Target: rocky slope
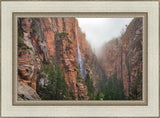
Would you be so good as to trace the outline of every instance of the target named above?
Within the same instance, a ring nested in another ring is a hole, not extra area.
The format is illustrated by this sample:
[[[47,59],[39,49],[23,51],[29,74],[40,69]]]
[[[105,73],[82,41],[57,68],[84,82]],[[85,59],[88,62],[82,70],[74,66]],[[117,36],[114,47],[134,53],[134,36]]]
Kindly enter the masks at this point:
[[[109,77],[113,75],[115,73],[117,73],[117,78],[123,80],[123,83],[125,91],[126,96],[128,96],[130,94],[134,84],[134,82],[136,79],[138,75],[139,71],[142,72],[142,32],[143,34],[142,18],[134,18],[127,28],[125,32],[123,33],[121,37],[114,39],[109,42],[104,46],[102,50],[103,54],[101,54],[100,61],[102,67],[106,73],[107,77]],[[139,85],[139,90],[142,91],[142,85]]]
[[[84,65],[85,70],[89,70],[91,77],[93,77],[94,85],[96,85],[97,81],[100,77],[95,75],[99,72],[95,69],[99,67],[94,66],[94,64],[98,65],[96,58],[91,49],[85,38],[85,34],[82,33],[80,28],[79,28],[77,20],[74,18],[19,18],[18,21],[18,81],[24,83],[36,91],[36,84],[43,78],[40,78],[41,70],[41,64],[47,64],[52,63],[51,59],[55,59],[56,63],[60,64],[60,65],[65,76],[65,80],[67,84],[69,90],[73,92],[76,99],[78,99],[78,95],[82,99],[88,100],[89,98],[87,95],[87,87],[84,83],[83,77],[77,81],[78,66],[77,63],[77,41],[78,41],[82,58],[82,60],[85,60],[83,65]],[[77,33],[74,31],[77,27]],[[98,71],[102,73],[100,69]]]

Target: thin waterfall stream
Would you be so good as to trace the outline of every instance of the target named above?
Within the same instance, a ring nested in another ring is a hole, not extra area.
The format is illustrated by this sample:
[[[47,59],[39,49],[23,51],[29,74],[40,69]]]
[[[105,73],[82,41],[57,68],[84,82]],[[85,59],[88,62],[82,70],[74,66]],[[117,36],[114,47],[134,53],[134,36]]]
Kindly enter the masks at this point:
[[[75,22],[75,35],[77,42],[77,53],[78,57],[77,55],[78,63],[78,64],[80,68],[81,75],[84,79],[86,75],[85,73],[85,70],[83,64],[83,62],[81,56],[79,45],[77,35],[77,27]]]

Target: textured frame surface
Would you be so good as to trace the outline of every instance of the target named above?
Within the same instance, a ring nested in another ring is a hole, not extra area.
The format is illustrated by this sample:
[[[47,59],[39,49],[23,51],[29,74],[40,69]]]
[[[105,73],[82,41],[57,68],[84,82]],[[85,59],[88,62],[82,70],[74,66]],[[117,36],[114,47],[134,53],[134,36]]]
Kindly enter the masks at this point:
[[[64,117],[64,116],[73,117],[78,116],[78,117],[82,116],[87,117],[91,116],[95,117],[118,116],[127,116],[127,117],[132,116],[134,116],[134,113],[129,111],[128,109],[127,114],[129,113],[131,114],[129,116],[125,114],[124,113],[120,114],[123,110],[117,109],[120,108],[124,109],[123,108],[125,107],[129,109],[132,106],[128,107],[126,105],[132,105],[130,104],[120,104],[122,103],[108,104],[111,105],[110,109],[115,109],[118,114],[118,115],[114,114],[110,114],[110,113],[106,114],[103,109],[108,109],[107,106],[102,106],[97,108],[97,106],[93,105],[89,107],[89,104],[85,103],[86,106],[68,106],[64,107],[58,106],[57,105],[62,105],[65,103],[60,103],[62,104],[53,104],[57,106],[53,106],[53,108],[51,103],[51,106],[45,107],[45,113],[48,113],[46,112],[47,108],[49,111],[51,107],[56,112],[50,112],[52,116],[59,117],[59,116]],[[148,24],[149,26],[148,31],[148,33],[150,32],[150,35],[148,34],[149,41],[148,52],[148,61],[153,61],[154,58],[154,60],[153,65],[149,65],[152,63],[147,64],[151,67],[154,65],[155,68],[148,68],[151,72],[155,72],[156,73],[148,73],[149,76],[152,76],[149,74],[153,74],[153,80],[155,83],[155,79],[160,76],[157,72],[160,69],[156,67],[159,65],[159,59],[158,61],[157,58],[159,55],[159,51],[157,51],[160,47],[156,45],[160,43],[158,42],[157,41],[158,37],[157,36],[157,27],[152,27],[152,26]],[[11,96],[8,92],[5,96],[3,90],[2,93],[2,101],[1,105],[7,105],[8,103],[8,106],[4,106],[2,110],[3,116],[20,116],[14,112],[20,108],[24,109],[23,105],[24,105],[22,102],[21,106],[12,106],[11,102],[7,103],[7,100],[4,99],[4,97]],[[1,70],[2,74],[1,78],[3,79],[4,75],[5,68],[6,69],[7,69],[3,63],[9,61],[9,62],[12,66],[10,67],[14,67],[12,58],[4,60],[7,54],[9,55],[11,50],[14,51],[11,47],[11,49],[3,46],[4,41],[3,38],[4,40],[3,34],[2,37],[2,49],[2,54],[4,57],[2,56],[2,69],[4,66],[4,70]],[[102,2],[106,4],[101,4],[101,3],[97,1],[98,2],[98,6],[102,5],[102,8],[94,9],[90,8],[86,9],[80,9],[81,12],[87,13],[88,11],[95,16],[95,14],[94,10],[96,11],[97,9],[97,13],[106,12],[105,10],[107,10],[111,13],[110,15],[114,14],[112,10],[110,9],[104,8],[111,3],[111,1],[108,5],[107,2]],[[6,21],[5,22],[2,16],[2,34],[8,31],[11,32],[12,28],[15,28],[10,26],[8,27],[10,28],[3,28],[3,23],[5,24],[6,22],[10,23],[8,25],[12,24],[10,19]],[[156,9],[151,10],[147,7],[146,11],[142,11],[149,14],[149,19],[148,23],[151,21],[151,16],[157,14],[157,13]],[[148,111],[148,113],[143,115],[146,116],[150,113],[151,117],[158,116],[157,106],[154,103],[155,107],[152,109],[152,113]],[[4,16],[4,10],[7,15],[7,13],[12,16],[12,15],[15,16],[9,10],[7,4],[3,5],[2,13],[3,13]],[[146,6],[153,6],[157,8],[157,3],[159,2],[147,2],[147,4],[145,5],[139,6],[143,8],[144,10]],[[65,13],[73,11],[70,9],[72,8],[66,8],[68,9],[64,12],[62,7],[62,9],[55,9],[54,8],[55,12],[59,12],[58,14],[62,15],[60,12]],[[38,106],[26,106],[27,109],[33,109],[37,108],[36,113],[41,109],[42,104]],[[12,90],[12,86],[13,85],[9,86],[11,84],[6,84],[3,80],[1,81],[5,83],[5,85],[2,84],[2,88],[6,85],[9,87],[9,92]],[[157,82],[154,90],[157,90],[152,93],[155,95],[156,94],[157,96],[157,91],[158,86],[156,85],[160,82]],[[95,2],[91,1],[92,5],[91,4],[92,7],[96,5],[97,7],[97,2],[95,5]],[[27,114],[23,112],[25,111],[19,110],[22,111],[21,116],[26,116]],[[60,6],[67,6],[69,3],[63,2],[61,2],[61,3],[66,3]],[[133,108],[134,109],[138,108],[137,109],[141,110],[141,108],[137,106],[133,106]],[[34,12],[38,12],[39,11],[35,8],[31,8]],[[10,72],[9,73],[12,73],[9,78],[14,74],[11,71],[10,69],[6,71]],[[31,111],[29,116],[36,116]],[[119,5],[120,2],[113,1],[115,2],[112,3]],[[60,111],[64,110],[65,108],[64,114],[60,114]],[[139,10],[135,9],[136,12],[133,14],[138,14]],[[151,40],[151,35],[152,37],[155,41],[154,44]],[[48,114],[44,114],[42,115],[45,117],[49,117]],[[157,20],[159,19],[154,19],[154,23],[158,23]],[[139,117],[142,116],[140,117],[144,116],[140,113],[138,113]],[[77,2],[81,3],[79,2],[81,1],[77,1],[73,3],[75,4],[79,4]],[[12,6],[11,10],[15,12],[14,6],[13,8]],[[116,9],[115,10],[118,14],[121,12]],[[8,43],[7,46],[11,46],[12,47],[12,44]],[[133,4],[137,4],[135,2],[129,2]],[[51,7],[48,7],[49,11],[51,11]],[[30,105],[26,101],[25,105]],[[157,98],[153,97],[156,101],[155,102],[157,102]],[[151,105],[151,101],[149,101],[149,105],[153,106]],[[77,15],[79,11],[75,11]],[[43,13],[39,13],[40,17]],[[88,110],[88,112],[84,112],[84,110]],[[137,105],[139,104],[131,102],[134,104]],[[74,112],[73,113],[69,110],[73,110]],[[133,5],[132,6],[132,8],[136,8]],[[94,111],[97,113],[92,113],[92,111]],[[132,9],[127,7],[126,9]],[[48,10],[44,10],[45,13]],[[16,33],[11,34],[14,36],[15,34]],[[11,36],[6,36],[6,38],[7,38]],[[125,105],[119,107],[119,105]],[[117,108],[115,107],[116,105],[119,108]],[[58,2],[59,4],[57,5],[60,5],[60,2]],[[10,112],[12,114],[9,114],[9,110]],[[127,17],[127,14],[123,15],[125,16],[126,15]],[[152,35],[151,34],[155,34],[154,36]],[[7,50],[5,52],[4,48],[5,49]],[[98,113],[102,113],[103,114],[98,114]],[[72,9],[76,9],[75,7]],[[75,105],[79,105],[81,104],[77,104]],[[147,106],[143,108],[147,108]],[[29,4],[32,6],[34,5]],[[90,4],[87,5],[90,6]],[[110,5],[109,8],[111,8]],[[31,12],[30,9],[29,12]],[[130,11],[129,11],[129,12],[133,13]],[[5,101],[5,103],[2,102]],[[138,2],[141,3],[143,2]],[[41,5],[43,4],[38,4]],[[155,32],[152,31],[154,30]],[[15,56],[15,51],[14,53]],[[67,104],[70,105],[72,104]],[[10,111],[13,110],[12,112]],[[39,112],[41,115],[40,111]]]

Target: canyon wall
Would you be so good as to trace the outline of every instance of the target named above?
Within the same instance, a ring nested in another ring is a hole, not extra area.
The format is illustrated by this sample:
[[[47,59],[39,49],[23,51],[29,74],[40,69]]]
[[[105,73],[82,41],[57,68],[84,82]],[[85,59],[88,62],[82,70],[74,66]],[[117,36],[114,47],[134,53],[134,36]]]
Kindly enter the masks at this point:
[[[143,27],[142,18],[134,18],[130,24],[125,28],[127,28],[125,32],[122,32],[121,36],[110,41],[104,45],[104,46],[101,52],[100,61],[101,65],[105,72],[107,76],[107,77],[111,77],[113,74],[117,73],[117,79],[122,79],[125,91],[126,96],[130,96],[128,95],[130,94],[134,84],[134,82],[137,78],[139,72],[142,72],[142,45]],[[142,90],[142,85],[139,85],[139,88],[141,92]]]
[[[64,75],[68,90],[73,92],[74,96],[76,100],[80,99],[85,100],[89,99],[88,93],[88,89],[84,82],[85,80],[80,74],[78,62],[77,47],[78,49],[77,42],[79,45],[80,53],[82,58],[84,69],[86,74],[88,73],[93,82],[95,89],[95,96],[98,91],[98,82],[102,80],[110,77],[116,73],[118,80],[122,79],[126,97],[127,95],[128,97],[132,90],[134,83],[138,76],[139,72],[143,73],[142,72],[142,39],[143,33],[142,18],[134,18],[130,24],[126,27],[126,31],[121,34],[121,36],[110,41],[103,46],[101,53],[98,59],[92,51],[91,47],[86,39],[85,33],[82,32],[79,26],[78,21],[74,18],[19,18],[18,21],[18,83],[17,87],[18,97],[19,100],[40,100],[40,99],[36,92],[37,90],[37,84],[43,80],[47,82],[47,74],[45,80],[41,75],[45,73],[42,70],[42,66],[52,64],[53,59],[57,65],[58,63],[62,69]],[[142,90],[142,86],[141,83],[138,87],[141,92]]]
[[[99,72],[95,69],[99,67],[94,66],[94,64],[98,64],[96,58],[91,49],[85,38],[85,34],[81,32],[81,30],[78,25],[78,21],[74,18],[19,18],[18,21],[18,44],[19,42],[18,49],[18,81],[24,83],[34,89],[31,91],[36,91],[36,85],[38,80],[39,82],[41,78],[39,77],[41,69],[41,64],[48,64],[52,63],[51,59],[55,59],[56,63],[60,64],[60,65],[65,76],[65,79],[68,89],[73,92],[76,99],[78,99],[78,95],[82,99],[88,100],[89,98],[87,95],[87,87],[84,83],[84,78],[81,78],[81,80],[77,81],[78,66],[77,63],[77,41],[78,41],[81,54],[85,70],[89,70],[89,74],[93,77],[94,85],[96,87],[97,79],[102,78],[98,76],[93,76]],[[77,33],[75,33],[75,28],[77,28]]]
[[[85,35],[81,30],[78,24],[78,22],[76,22],[77,28],[77,30],[78,34],[77,32],[78,41],[80,48],[82,58],[84,67],[85,67],[85,71],[86,69],[89,73],[89,74],[93,81],[93,84],[95,88],[95,92],[96,94],[98,90],[97,85],[100,79],[101,81],[104,77],[105,73],[104,74],[102,67],[101,69],[101,65],[100,65],[96,56],[93,52],[90,45],[87,41],[85,37],[86,37]]]

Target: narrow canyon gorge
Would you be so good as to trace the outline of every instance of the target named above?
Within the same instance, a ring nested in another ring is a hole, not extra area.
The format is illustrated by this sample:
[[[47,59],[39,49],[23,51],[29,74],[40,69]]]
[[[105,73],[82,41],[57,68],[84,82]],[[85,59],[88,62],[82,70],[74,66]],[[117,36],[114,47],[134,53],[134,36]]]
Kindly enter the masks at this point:
[[[45,18],[18,18],[18,55],[17,59],[18,63],[18,73],[17,88],[18,100],[98,100],[99,98],[95,99],[97,95],[102,97],[105,101],[106,100],[113,98],[104,92],[106,92],[105,86],[107,81],[111,80],[112,82],[115,80],[117,84],[114,85],[120,85],[122,89],[120,92],[124,93],[124,97],[119,98],[122,99],[131,99],[142,100],[142,63],[143,25],[142,18],[134,18],[128,26],[126,26],[126,31],[122,33],[119,37],[115,38],[104,44],[98,57],[95,54],[92,50],[91,46],[86,39],[86,35],[82,32],[77,19],[75,18],[60,17],[54,18]],[[104,97],[100,94],[100,93],[104,93]],[[116,96],[123,96],[120,94]]]

